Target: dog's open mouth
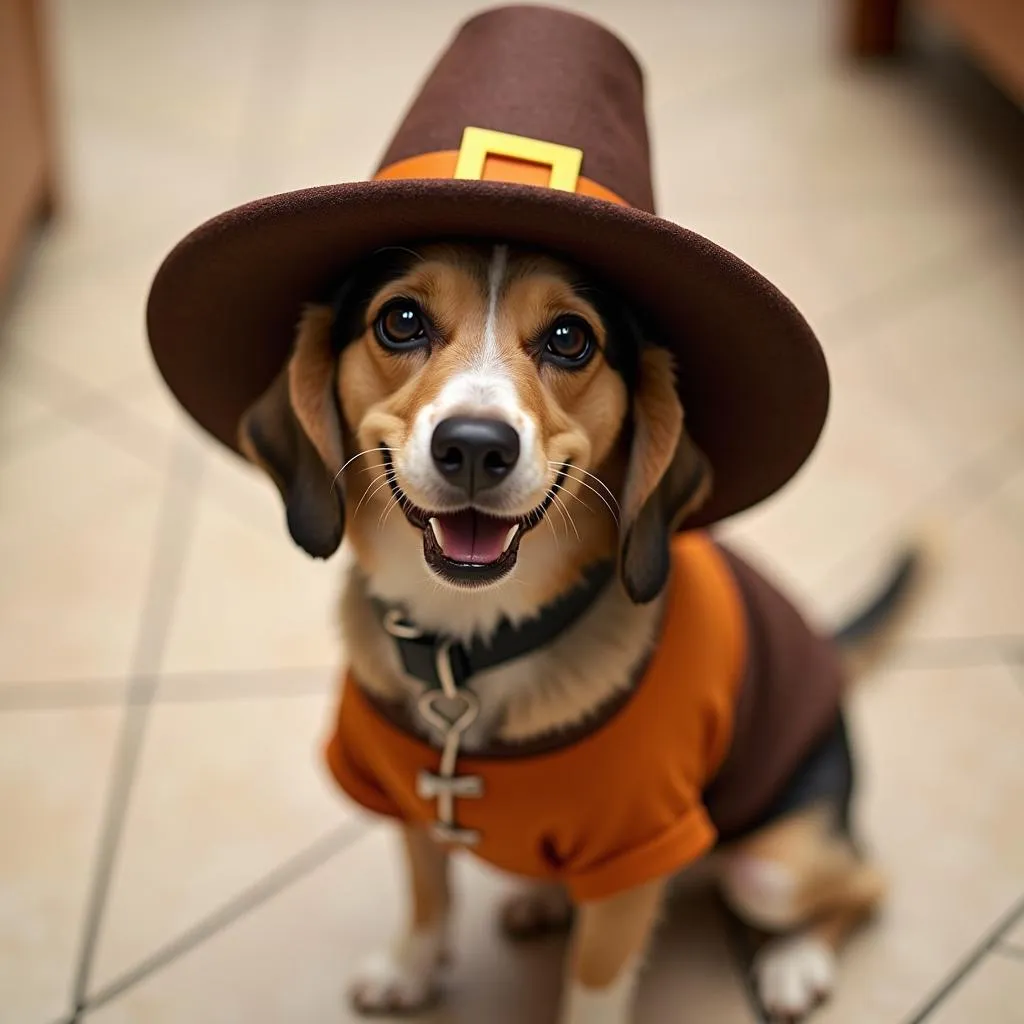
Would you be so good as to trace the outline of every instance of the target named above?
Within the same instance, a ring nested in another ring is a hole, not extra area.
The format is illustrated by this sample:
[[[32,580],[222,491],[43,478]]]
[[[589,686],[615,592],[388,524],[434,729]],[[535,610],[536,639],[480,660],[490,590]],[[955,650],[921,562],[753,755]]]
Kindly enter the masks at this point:
[[[384,463],[390,488],[409,522],[423,533],[424,559],[433,571],[450,582],[466,586],[482,585],[499,580],[515,567],[522,537],[540,523],[564,482],[568,472],[568,464],[563,465],[543,502],[524,516],[514,517],[496,516],[472,507],[446,512],[431,512],[413,504],[398,485],[389,450],[384,450]]]

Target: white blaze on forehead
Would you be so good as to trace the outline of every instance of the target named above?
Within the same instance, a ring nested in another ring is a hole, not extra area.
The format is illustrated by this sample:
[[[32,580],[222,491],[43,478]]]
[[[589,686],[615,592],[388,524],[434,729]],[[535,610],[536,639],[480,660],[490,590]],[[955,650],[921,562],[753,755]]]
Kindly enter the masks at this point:
[[[466,370],[452,376],[434,403],[443,416],[449,408],[464,406],[470,414],[477,408],[503,412],[516,427],[520,425],[521,414],[514,385],[502,359],[497,326],[502,285],[507,272],[509,249],[508,245],[495,245],[490,260],[488,274],[488,304],[482,337]]]
[[[488,309],[485,323],[482,349],[480,355],[481,368],[492,367],[501,361],[496,328],[497,321],[498,301],[508,262],[508,245],[496,245],[493,250],[488,277]]]

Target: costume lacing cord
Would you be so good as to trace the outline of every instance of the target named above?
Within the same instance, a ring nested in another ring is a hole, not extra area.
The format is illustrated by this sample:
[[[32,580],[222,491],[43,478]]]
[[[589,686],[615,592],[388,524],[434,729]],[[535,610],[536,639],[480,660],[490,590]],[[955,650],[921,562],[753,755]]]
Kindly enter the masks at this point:
[[[475,674],[523,656],[553,641],[587,612],[613,576],[614,566],[603,562],[587,571],[583,584],[545,608],[535,618],[517,626],[503,621],[486,643],[478,639],[466,645],[454,639],[423,631],[406,619],[402,610],[376,601],[384,630],[394,639],[406,673],[426,684],[416,704],[419,716],[441,736],[441,755],[437,772],[421,771],[416,781],[417,796],[425,800],[436,800],[437,819],[431,827],[431,835],[441,843],[472,846],[479,842],[479,832],[458,826],[456,811],[456,799],[479,799],[485,794],[481,776],[456,774],[462,738],[480,714],[480,700],[466,684]]]
[[[438,773],[422,770],[417,779],[417,795],[424,800],[437,800],[437,820],[431,827],[431,833],[438,842],[471,846],[480,841],[477,831],[458,827],[455,816],[455,798],[480,798],[483,794],[483,780],[477,775],[456,775],[457,760],[463,735],[478,717],[480,704],[476,694],[457,685],[451,657],[452,641],[447,638],[436,645],[434,670],[440,686],[425,688],[417,703],[417,709],[421,717],[442,735],[442,751]],[[427,635],[404,620],[398,611],[390,610],[383,619],[384,629],[397,640],[425,640]],[[445,714],[438,706],[443,699],[456,708],[454,715]]]

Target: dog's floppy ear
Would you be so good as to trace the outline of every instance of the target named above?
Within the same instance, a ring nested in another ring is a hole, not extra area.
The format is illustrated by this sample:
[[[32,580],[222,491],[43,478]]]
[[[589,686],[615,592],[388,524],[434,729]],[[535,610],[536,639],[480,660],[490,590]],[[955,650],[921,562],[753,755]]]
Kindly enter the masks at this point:
[[[311,307],[304,315],[298,331],[295,348],[289,362],[266,391],[243,415],[239,429],[239,446],[247,457],[267,472],[278,487],[285,505],[289,532],[297,544],[314,557],[327,558],[338,549],[345,529],[342,493],[334,478],[343,465],[341,425],[335,386],[336,361],[330,342],[332,311],[325,307]]]
[[[665,349],[644,346],[639,357],[638,377],[633,406],[633,431],[622,504],[623,513],[619,570],[625,589],[635,603],[645,603],[656,597],[667,581],[670,565],[670,541],[677,526],[706,500],[711,488],[710,465],[684,429],[684,412],[677,393],[672,358]]]

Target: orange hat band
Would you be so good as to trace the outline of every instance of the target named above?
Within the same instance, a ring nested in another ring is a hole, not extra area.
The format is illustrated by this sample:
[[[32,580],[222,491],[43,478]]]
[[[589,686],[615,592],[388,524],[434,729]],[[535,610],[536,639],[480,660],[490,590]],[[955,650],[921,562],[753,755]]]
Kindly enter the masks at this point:
[[[374,180],[415,179],[449,179],[498,181],[568,191],[625,206],[629,205],[624,199],[600,184],[579,174],[583,154],[580,150],[519,136],[470,127],[465,130],[460,150],[439,151],[422,154],[399,161],[382,169],[374,176]]]

